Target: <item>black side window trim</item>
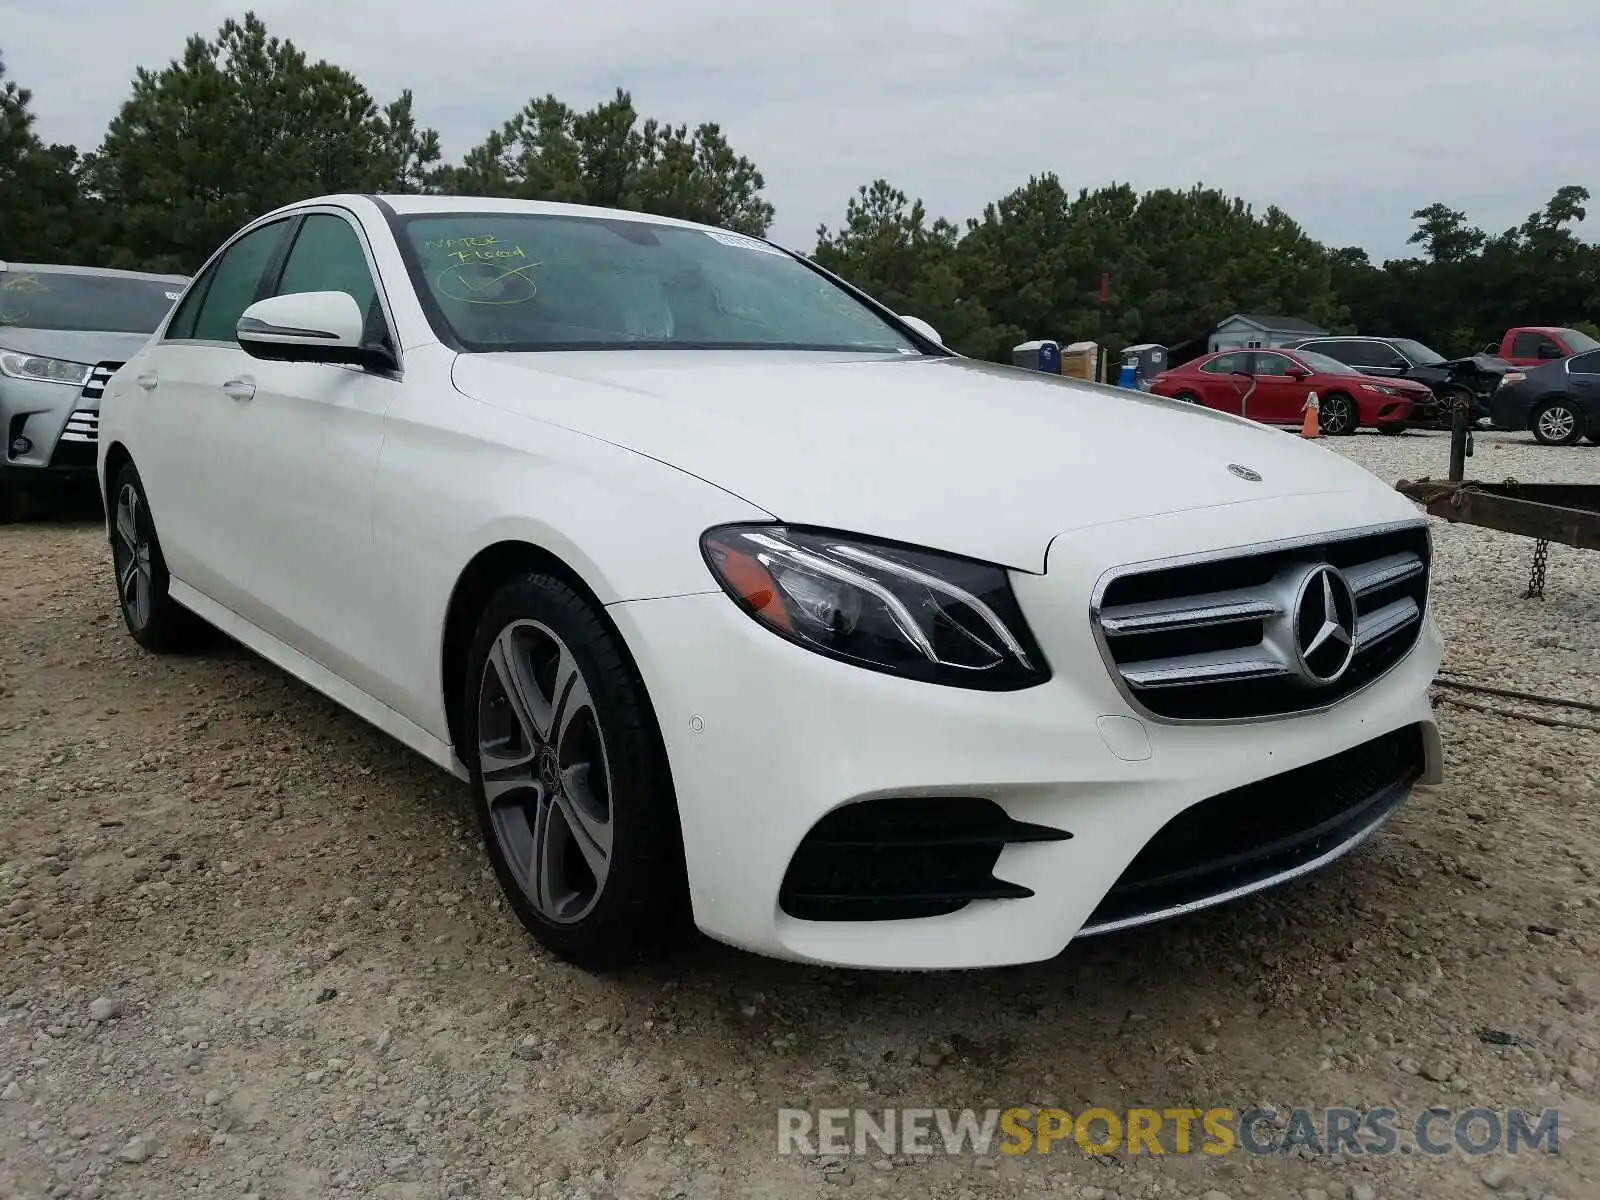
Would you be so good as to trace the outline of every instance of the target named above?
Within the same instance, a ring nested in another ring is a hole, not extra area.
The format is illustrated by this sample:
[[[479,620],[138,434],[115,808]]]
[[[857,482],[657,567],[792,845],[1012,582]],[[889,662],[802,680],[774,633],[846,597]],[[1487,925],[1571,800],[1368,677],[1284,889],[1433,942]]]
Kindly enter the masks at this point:
[[[305,213],[296,213],[286,218],[284,231],[258,282],[258,286],[252,298],[253,303],[276,296],[290,249],[297,238],[305,220]]]

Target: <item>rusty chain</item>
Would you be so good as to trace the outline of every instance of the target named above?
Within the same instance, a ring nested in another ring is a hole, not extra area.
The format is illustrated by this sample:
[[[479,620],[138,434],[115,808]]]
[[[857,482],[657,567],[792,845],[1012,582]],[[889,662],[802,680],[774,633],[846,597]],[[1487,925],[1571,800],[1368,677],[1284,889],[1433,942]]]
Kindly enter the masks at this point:
[[[1546,573],[1550,542],[1546,539],[1539,539],[1536,543],[1528,588],[1524,595],[1524,599],[1544,599],[1545,593]]]

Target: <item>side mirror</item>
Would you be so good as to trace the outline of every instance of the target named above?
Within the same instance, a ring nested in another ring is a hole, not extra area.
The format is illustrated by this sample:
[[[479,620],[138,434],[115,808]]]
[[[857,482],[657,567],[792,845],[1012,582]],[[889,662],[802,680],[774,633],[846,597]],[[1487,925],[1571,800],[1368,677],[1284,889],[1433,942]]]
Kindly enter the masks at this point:
[[[1566,356],[1558,346],[1549,343],[1542,343],[1539,349],[1538,358],[1546,360],[1558,360]]]
[[[305,362],[361,366],[366,369],[393,369],[395,362],[387,349],[365,342],[365,318],[355,298],[346,292],[327,291],[298,293],[268,298],[248,306],[236,324],[236,336],[241,347],[252,357],[268,361]]]
[[[1291,366],[1287,372],[1288,377],[1296,381],[1302,381],[1310,377],[1310,373],[1302,368],[1297,366]]]
[[[908,315],[901,314],[900,319],[906,324],[924,336],[942,346],[943,342],[937,330],[920,318]]]

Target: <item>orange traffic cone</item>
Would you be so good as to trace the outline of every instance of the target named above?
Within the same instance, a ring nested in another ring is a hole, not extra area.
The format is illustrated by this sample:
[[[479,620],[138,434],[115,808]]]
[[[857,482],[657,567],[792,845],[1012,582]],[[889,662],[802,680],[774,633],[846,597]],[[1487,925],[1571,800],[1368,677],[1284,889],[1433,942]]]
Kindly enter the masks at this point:
[[[1320,430],[1319,413],[1319,401],[1316,391],[1309,393],[1303,409],[1303,419],[1301,431],[1301,438],[1314,439],[1322,437]]]

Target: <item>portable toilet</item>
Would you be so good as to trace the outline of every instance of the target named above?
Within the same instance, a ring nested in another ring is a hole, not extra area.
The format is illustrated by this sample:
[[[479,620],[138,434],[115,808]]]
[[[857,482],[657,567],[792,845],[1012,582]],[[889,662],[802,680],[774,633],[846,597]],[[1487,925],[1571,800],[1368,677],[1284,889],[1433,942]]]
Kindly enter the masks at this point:
[[[1083,341],[1070,344],[1063,351],[1061,357],[1061,374],[1087,381],[1095,382],[1098,365],[1099,346],[1094,341]]]
[[[1058,343],[1051,340],[1035,340],[1015,346],[1012,353],[1013,365],[1053,374],[1061,374],[1061,351]]]
[[[1122,353],[1118,386],[1149,392],[1151,380],[1167,368],[1167,355],[1165,346],[1152,343],[1145,343],[1127,347]]]

